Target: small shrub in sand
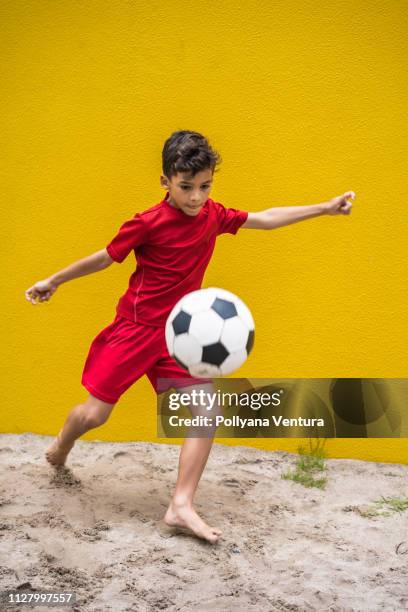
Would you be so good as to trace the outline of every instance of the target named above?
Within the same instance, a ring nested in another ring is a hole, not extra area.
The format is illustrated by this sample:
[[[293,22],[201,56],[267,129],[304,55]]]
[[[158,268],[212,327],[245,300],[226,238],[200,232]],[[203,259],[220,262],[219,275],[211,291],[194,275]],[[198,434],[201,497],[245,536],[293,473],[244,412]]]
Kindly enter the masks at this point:
[[[374,505],[370,508],[366,509],[363,515],[368,517],[373,516],[388,516],[394,512],[400,513],[408,510],[408,497],[387,497],[381,496],[381,499],[374,501]]]
[[[297,447],[299,455],[294,471],[285,472],[281,477],[284,479],[290,479],[306,487],[314,487],[323,489],[327,482],[327,477],[316,478],[316,474],[326,470],[325,459],[326,458],[325,445],[326,439],[317,439],[314,443],[311,438],[309,441],[309,450],[302,446]]]

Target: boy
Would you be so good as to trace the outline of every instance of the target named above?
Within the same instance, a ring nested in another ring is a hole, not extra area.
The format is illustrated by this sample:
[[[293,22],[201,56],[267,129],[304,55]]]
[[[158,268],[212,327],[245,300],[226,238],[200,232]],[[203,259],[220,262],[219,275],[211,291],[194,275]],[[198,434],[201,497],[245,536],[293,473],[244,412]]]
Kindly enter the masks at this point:
[[[159,378],[180,379],[180,387],[195,385],[212,390],[211,382],[193,378],[170,357],[165,344],[164,329],[167,317],[176,302],[188,292],[199,289],[215,245],[216,237],[223,233],[236,234],[240,228],[257,229],[271,229],[325,214],[349,214],[355,195],[351,190],[325,203],[308,206],[274,208],[254,213],[225,208],[209,198],[214,172],[220,161],[218,153],[212,149],[205,137],[195,131],[175,131],[165,142],[162,155],[163,169],[161,184],[167,191],[165,198],[159,203],[124,223],[107,247],[36,283],[26,291],[26,299],[32,303],[48,301],[61,283],[104,269],[116,261],[120,264],[133,249],[138,266],[130,278],[128,289],[118,302],[115,320],[98,334],[91,345],[82,376],[82,383],[89,392],[88,400],[72,409],[62,429],[46,453],[47,462],[56,467],[63,465],[76,439],[90,429],[102,425],[108,418],[119,398],[137,379],[146,373],[157,393]],[[221,535],[221,530],[208,526],[193,509],[193,497],[208,458],[213,440],[209,438],[186,438],[181,449],[176,487],[164,520],[168,525],[186,527],[199,537],[215,544]]]

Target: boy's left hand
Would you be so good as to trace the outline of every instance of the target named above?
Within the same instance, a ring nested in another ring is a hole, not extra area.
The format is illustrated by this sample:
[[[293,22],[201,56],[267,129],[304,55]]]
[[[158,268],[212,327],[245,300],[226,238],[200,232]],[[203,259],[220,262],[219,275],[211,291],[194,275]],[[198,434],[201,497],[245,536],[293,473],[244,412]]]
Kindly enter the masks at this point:
[[[343,195],[333,198],[326,203],[326,214],[334,215],[341,214],[350,214],[353,203],[348,200],[352,200],[356,197],[354,191],[347,191]]]

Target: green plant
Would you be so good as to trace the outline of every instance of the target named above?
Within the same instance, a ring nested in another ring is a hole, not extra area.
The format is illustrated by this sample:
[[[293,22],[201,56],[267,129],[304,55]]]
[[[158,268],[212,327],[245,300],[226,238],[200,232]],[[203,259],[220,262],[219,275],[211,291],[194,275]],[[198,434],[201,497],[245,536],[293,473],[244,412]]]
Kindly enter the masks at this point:
[[[408,497],[387,497],[381,496],[381,499],[374,502],[377,506],[384,508],[389,511],[396,512],[402,512],[408,509]],[[386,512],[386,514],[390,514],[390,512]]]
[[[400,513],[408,510],[408,497],[387,497],[381,496],[381,499],[374,501],[371,505],[353,506],[346,508],[346,510],[351,510],[356,512],[366,518],[370,518],[384,516],[389,516],[393,512],[398,512]]]
[[[284,472],[281,477],[284,479],[290,479],[306,487],[314,487],[323,489],[327,482],[327,477],[315,478],[316,472],[321,472],[326,470],[325,460],[326,454],[325,449],[326,439],[321,439],[313,440],[309,438],[309,450],[302,446],[298,447],[299,458],[296,460],[295,471]]]

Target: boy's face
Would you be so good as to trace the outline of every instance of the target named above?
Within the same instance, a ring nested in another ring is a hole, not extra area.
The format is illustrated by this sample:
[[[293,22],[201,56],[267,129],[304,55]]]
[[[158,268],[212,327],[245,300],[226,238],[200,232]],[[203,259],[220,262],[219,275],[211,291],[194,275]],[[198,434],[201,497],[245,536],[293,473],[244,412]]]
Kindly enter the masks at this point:
[[[161,175],[161,185],[169,191],[169,200],[170,204],[179,209],[189,216],[197,216],[208,199],[211,187],[213,177],[213,173],[211,169],[207,169],[197,173],[194,177],[189,173],[180,172],[168,179],[165,175]]]

